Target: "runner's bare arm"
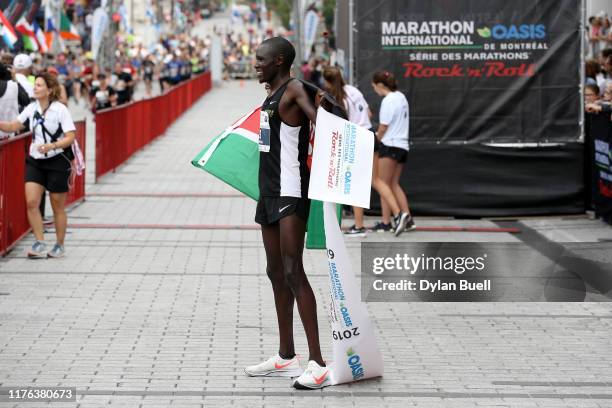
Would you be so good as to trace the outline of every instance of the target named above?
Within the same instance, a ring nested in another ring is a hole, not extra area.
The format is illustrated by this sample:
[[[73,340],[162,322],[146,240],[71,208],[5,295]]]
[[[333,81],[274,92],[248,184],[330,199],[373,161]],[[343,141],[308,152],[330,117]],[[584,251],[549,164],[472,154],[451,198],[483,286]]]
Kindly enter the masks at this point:
[[[288,89],[294,97],[297,104],[311,122],[316,123],[316,110],[304,88],[303,84],[298,81],[291,81],[288,87]]]

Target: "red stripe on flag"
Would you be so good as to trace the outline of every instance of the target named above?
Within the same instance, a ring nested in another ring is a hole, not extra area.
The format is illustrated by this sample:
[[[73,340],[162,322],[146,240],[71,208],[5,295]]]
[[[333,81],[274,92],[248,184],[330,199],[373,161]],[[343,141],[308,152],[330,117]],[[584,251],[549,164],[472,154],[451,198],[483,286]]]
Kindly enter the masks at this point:
[[[0,20],[5,28],[9,30],[14,36],[16,38],[18,37],[14,28],[6,17],[2,11],[0,11]]]

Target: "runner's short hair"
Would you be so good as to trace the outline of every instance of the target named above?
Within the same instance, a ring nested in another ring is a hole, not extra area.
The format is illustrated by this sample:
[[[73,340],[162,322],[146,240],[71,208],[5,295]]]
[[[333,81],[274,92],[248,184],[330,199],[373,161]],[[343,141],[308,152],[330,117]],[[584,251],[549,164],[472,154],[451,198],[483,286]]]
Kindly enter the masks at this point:
[[[290,68],[293,63],[296,54],[295,49],[291,43],[286,39],[282,37],[273,37],[263,41],[262,45],[266,44],[271,47],[273,51],[275,56],[283,55],[284,59],[283,67]]]

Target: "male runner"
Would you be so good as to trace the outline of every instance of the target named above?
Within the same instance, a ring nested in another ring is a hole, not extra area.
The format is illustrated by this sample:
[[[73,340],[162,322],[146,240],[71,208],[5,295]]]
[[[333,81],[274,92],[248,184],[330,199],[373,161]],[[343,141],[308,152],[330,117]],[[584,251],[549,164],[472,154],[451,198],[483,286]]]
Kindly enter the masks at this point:
[[[257,49],[255,68],[259,82],[269,84],[270,90],[261,110],[260,139],[259,143],[260,157],[259,180],[260,197],[257,207],[255,221],[261,225],[267,261],[267,274],[272,284],[279,328],[280,344],[278,354],[260,364],[247,367],[244,371],[251,376],[299,376],[292,385],[300,389],[317,389],[329,385],[329,372],[322,358],[319,341],[315,296],[304,271],[302,258],[306,225],[310,204],[308,196],[309,170],[306,163],[309,143],[309,121],[316,122],[316,110],[302,83],[290,77],[290,68],[295,57],[295,50],[289,41],[279,36],[264,41]],[[309,350],[309,361],[306,369],[303,373],[294,350],[293,327],[293,303],[297,301],[298,311],[306,334]]]

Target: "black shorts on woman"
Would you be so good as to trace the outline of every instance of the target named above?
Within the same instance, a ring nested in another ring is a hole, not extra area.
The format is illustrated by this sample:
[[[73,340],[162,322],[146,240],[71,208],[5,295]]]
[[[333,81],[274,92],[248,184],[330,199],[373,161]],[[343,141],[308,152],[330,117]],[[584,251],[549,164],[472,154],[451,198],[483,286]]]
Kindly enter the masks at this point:
[[[407,159],[407,155],[408,151],[404,149],[396,147],[390,146],[385,145],[381,142],[378,150],[379,158],[390,158],[401,164],[406,163]]]
[[[33,182],[42,186],[51,193],[65,193],[69,191],[69,181],[71,173],[71,162],[62,153],[48,159],[35,159],[30,156],[26,157],[25,174],[25,182]]]

